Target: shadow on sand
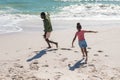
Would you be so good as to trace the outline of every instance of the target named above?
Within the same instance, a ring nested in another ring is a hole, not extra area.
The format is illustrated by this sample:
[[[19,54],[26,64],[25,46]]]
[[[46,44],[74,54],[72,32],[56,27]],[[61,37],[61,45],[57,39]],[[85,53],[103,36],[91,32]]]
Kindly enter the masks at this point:
[[[73,49],[67,48],[60,48],[60,50],[66,50],[71,51]]]
[[[69,64],[68,63],[69,70],[73,71],[77,68],[79,68],[85,64],[85,62],[81,62],[85,59],[83,58],[77,62],[72,66]]]
[[[58,49],[44,49],[40,51],[34,51],[37,52],[36,55],[29,59],[27,59],[27,62],[29,62],[35,59],[36,59],[40,58],[48,52],[51,51],[56,51]]]

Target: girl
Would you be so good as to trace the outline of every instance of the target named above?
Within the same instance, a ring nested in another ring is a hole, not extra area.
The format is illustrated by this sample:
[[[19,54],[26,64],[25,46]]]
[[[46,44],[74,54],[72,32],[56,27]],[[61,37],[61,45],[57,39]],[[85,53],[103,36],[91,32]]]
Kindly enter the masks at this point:
[[[73,45],[76,38],[77,36],[78,38],[79,46],[80,46],[82,54],[83,54],[83,58],[85,58],[86,56],[85,63],[87,64],[88,57],[86,48],[87,46],[86,39],[85,41],[84,33],[97,33],[97,31],[90,31],[82,30],[81,31],[82,27],[79,22],[78,24],[77,22],[77,30],[78,30],[75,35],[72,42],[72,47],[74,47],[74,45]]]

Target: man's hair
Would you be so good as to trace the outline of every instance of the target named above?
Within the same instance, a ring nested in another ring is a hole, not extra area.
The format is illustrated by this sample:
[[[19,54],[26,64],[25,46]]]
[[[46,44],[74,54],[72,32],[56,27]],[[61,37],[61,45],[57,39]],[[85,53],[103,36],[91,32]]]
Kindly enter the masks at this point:
[[[41,15],[45,16],[45,12],[41,12]]]

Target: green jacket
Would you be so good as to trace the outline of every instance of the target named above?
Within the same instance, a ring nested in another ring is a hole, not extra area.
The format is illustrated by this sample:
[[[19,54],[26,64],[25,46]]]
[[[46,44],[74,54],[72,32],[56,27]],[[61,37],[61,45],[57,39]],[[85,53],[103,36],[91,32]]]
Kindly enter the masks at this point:
[[[47,32],[51,32],[52,31],[52,27],[51,22],[49,16],[50,15],[46,15],[46,19],[43,20],[44,26],[44,31]]]

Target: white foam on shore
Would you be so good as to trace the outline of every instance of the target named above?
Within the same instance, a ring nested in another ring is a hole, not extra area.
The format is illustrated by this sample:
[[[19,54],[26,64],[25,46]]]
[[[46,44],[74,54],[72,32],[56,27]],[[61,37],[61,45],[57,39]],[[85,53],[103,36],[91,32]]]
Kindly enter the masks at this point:
[[[27,29],[30,27],[34,27],[31,29],[35,29],[35,27],[42,27],[40,26],[44,27],[43,26],[42,20],[39,15],[28,15],[18,14],[12,15],[14,14],[8,14],[10,15],[4,14],[6,15],[0,15],[1,19],[0,17],[0,34],[9,33],[15,32],[19,32],[23,30],[22,28],[24,27],[28,27]],[[70,23],[66,23],[66,27],[65,25],[64,27],[61,23],[58,24],[61,24],[56,26],[57,23],[55,22],[61,20],[65,21],[65,20],[69,21],[70,20],[74,21],[79,20],[77,21],[82,20],[102,20],[100,21],[104,20],[105,21],[110,20],[108,21],[112,20],[110,21],[115,20],[120,20],[120,19],[116,17],[115,19],[115,17],[111,18],[107,18],[103,17],[105,18],[101,18],[93,17],[94,18],[88,17],[84,18],[74,17],[62,17],[64,16],[56,17],[55,15],[51,14],[51,17],[50,15],[52,22],[52,23],[54,27],[55,30],[60,29],[60,30],[62,29],[66,29],[70,27],[67,27],[67,24],[71,24]],[[32,25],[31,23],[32,21]],[[72,23],[71,25],[73,25]],[[24,22],[26,23],[23,23]],[[20,26],[21,25],[23,26]]]
[[[79,4],[75,5],[72,5],[60,8],[61,11],[54,15],[52,16],[55,18],[56,18],[63,19],[61,18],[68,19],[85,19],[100,20],[114,20],[112,19],[116,20],[120,20],[120,6],[118,5],[103,4]]]
[[[61,10],[59,12],[51,13],[50,14],[51,20],[120,20],[120,6],[118,5],[102,4],[79,4],[75,5],[72,5],[58,8]],[[35,15],[25,14],[21,14],[15,13],[17,14],[12,13],[14,14],[8,12],[9,10],[9,8],[7,11],[1,10],[0,11],[0,34],[4,33],[19,32],[23,30],[19,25],[18,23],[23,24],[19,22],[29,20],[35,20],[33,21],[40,19],[40,15],[39,14]],[[10,11],[10,12],[14,11],[14,9],[10,9]],[[34,24],[33,25],[34,27]]]
[[[22,21],[26,21],[26,20],[34,17],[35,16],[28,15],[14,14],[2,14],[4,15],[0,15],[1,19],[0,17],[0,34],[8,33],[15,32],[19,32],[23,30],[20,26],[19,28],[19,26],[18,22],[19,23]]]

